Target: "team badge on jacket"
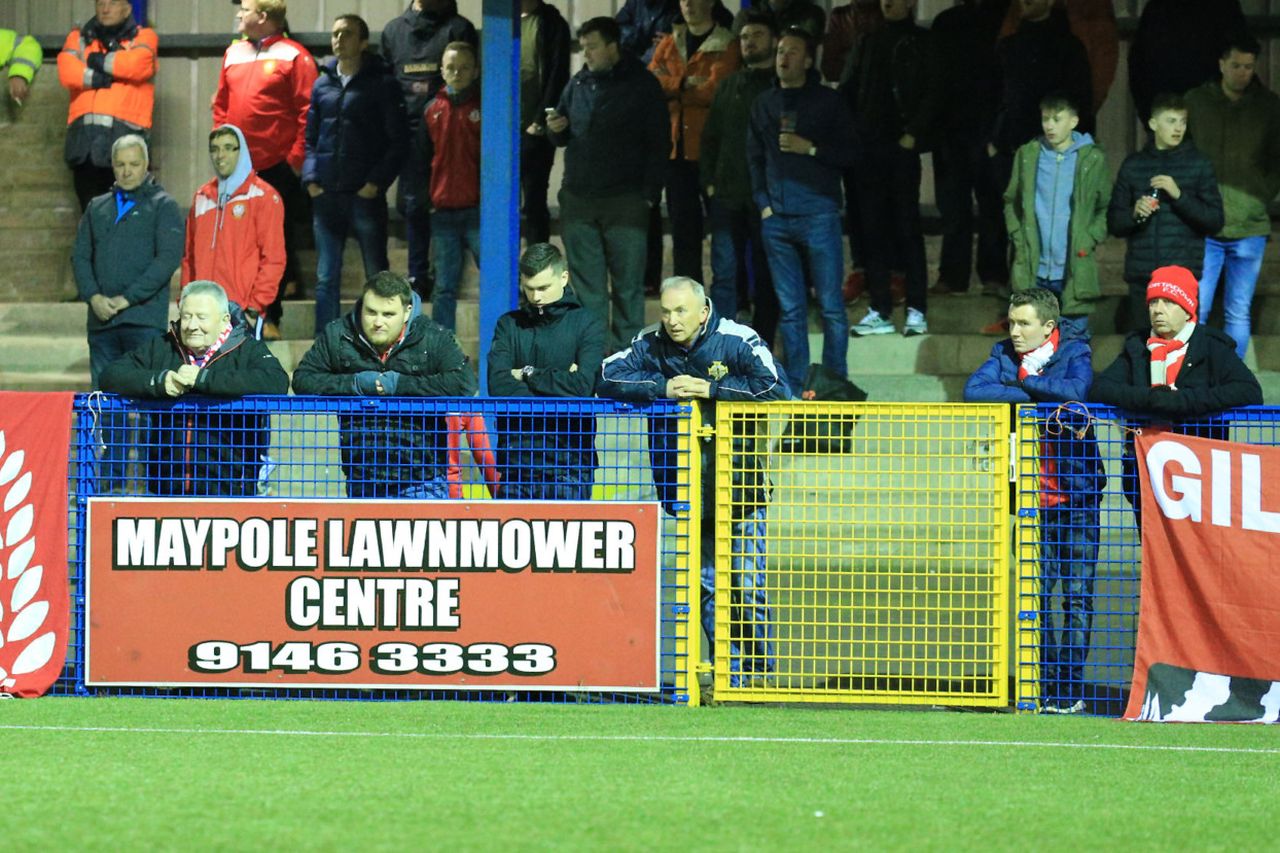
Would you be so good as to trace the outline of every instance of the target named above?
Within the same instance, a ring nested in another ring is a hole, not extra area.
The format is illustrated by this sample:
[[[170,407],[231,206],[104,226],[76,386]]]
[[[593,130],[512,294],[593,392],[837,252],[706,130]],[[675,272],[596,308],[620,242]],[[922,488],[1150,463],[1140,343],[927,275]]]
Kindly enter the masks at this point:
[[[711,378],[718,381],[728,375],[729,371],[722,361],[718,360],[712,362],[708,369],[708,373]]]
[[[246,211],[246,206],[242,203],[238,203],[232,207],[232,214],[234,218],[239,219],[243,217]]]

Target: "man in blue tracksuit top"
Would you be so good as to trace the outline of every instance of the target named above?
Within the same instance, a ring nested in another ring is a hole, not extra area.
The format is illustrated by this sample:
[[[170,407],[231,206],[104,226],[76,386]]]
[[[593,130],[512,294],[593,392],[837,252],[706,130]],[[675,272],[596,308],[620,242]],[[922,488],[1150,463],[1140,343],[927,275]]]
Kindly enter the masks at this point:
[[[713,424],[716,400],[759,402],[791,399],[787,383],[779,374],[769,349],[752,329],[716,314],[701,284],[683,276],[666,279],[661,288],[661,323],[643,329],[628,348],[604,360],[598,392],[603,397],[642,403],[667,398],[681,400],[700,399],[703,423]],[[729,509],[732,514],[733,635],[730,642],[730,685],[740,686],[744,673],[762,674],[774,670],[775,652],[772,619],[765,589],[765,536],[768,483],[756,445],[757,423],[746,418],[734,435],[734,479]],[[704,446],[701,463],[703,508],[702,527],[702,621],[708,640],[714,643],[715,448]],[[677,429],[674,417],[655,416],[650,419],[650,453],[655,485],[665,509],[672,514],[677,495]]]
[[[1090,647],[1094,578],[1099,546],[1099,503],[1105,480],[1095,435],[1083,413],[1063,408],[1045,428],[1041,441],[1039,497],[1041,552],[1041,711],[1048,713],[1078,713],[1086,710],[1083,671]],[[1092,381],[1091,350],[1086,340],[1061,336],[1057,327],[1059,308],[1056,296],[1047,289],[1033,288],[1013,293],[1008,313],[1011,338],[994,345],[990,356],[967,381],[964,391],[965,402],[1062,403],[1086,400]],[[1056,611],[1050,603],[1055,586],[1062,601]],[[1056,613],[1061,613],[1062,628],[1054,628]]]
[[[843,97],[822,85],[814,64],[814,42],[803,30],[791,29],[779,38],[776,55],[777,86],[759,95],[752,106],[747,143],[747,153],[753,199],[760,212],[763,243],[780,309],[779,329],[788,378],[793,388],[801,389],[809,364],[806,284],[811,284],[821,305],[824,337],[822,363],[840,376],[847,376],[848,320],[842,294],[843,262],[841,214],[843,171],[853,165],[855,154],[853,124]]]

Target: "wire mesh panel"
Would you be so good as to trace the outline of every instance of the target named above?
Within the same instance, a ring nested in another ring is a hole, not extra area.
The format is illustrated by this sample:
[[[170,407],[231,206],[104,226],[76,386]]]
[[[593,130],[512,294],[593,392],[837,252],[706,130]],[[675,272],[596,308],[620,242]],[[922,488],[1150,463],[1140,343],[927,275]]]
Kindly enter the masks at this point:
[[[714,564],[714,664],[717,700],[918,703],[1005,705],[1008,695],[1009,407],[992,405],[915,405],[797,403],[719,404],[715,429]]]
[[[689,520],[696,507],[697,466],[691,463],[691,406],[668,401],[643,408],[603,400],[250,397],[239,400],[185,399],[175,402],[145,402],[94,393],[76,397],[70,472],[70,557],[72,594],[72,641],[67,667],[54,692],[205,696],[271,696],[285,698],[461,698],[485,700],[697,702],[698,637],[690,631],[691,567],[698,529]],[[182,501],[217,498],[271,502],[280,516],[306,498],[339,502],[437,500],[456,502],[464,513],[472,501],[538,501],[646,502],[664,508],[657,526],[660,600],[657,604],[658,690],[631,694],[565,690],[395,689],[181,687],[85,687],[86,541],[90,499],[113,501],[145,497]]]
[[[1018,709],[1029,712],[1076,713],[1117,716],[1123,713],[1131,684],[1138,620],[1141,568],[1140,519],[1133,433],[1147,424],[1137,419],[1124,420],[1110,407],[1076,404],[1020,407],[1018,413],[1016,574],[1017,578],[1017,653],[1016,700]],[[1280,410],[1256,407],[1178,425],[1177,433],[1274,447],[1280,438]]]

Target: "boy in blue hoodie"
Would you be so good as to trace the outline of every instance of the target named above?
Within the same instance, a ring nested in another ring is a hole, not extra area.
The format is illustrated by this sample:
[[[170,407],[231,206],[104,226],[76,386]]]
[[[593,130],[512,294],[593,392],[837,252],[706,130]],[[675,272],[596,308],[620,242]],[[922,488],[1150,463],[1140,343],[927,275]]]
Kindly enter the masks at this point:
[[[1043,136],[1022,145],[1015,154],[1011,179],[1004,195],[1005,218],[1013,251],[1010,280],[1015,291],[1039,287],[1057,294],[1062,314],[1058,328],[1064,338],[1078,337],[1089,340],[1088,317],[1101,295],[1095,249],[1107,236],[1106,215],[1111,193],[1111,179],[1104,153],[1089,134],[1076,131],[1080,119],[1075,104],[1066,96],[1049,95],[1040,102]]]

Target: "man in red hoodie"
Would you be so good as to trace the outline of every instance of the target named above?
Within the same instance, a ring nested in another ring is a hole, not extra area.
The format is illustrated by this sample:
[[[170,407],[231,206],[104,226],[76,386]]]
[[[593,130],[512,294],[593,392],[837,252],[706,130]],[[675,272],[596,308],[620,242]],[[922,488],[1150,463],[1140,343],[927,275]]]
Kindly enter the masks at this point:
[[[237,31],[243,36],[226,50],[212,107],[213,127],[229,124],[241,127],[260,177],[277,190],[284,204],[286,221],[285,242],[287,265],[278,284],[278,294],[269,302],[267,320],[278,324],[281,313],[279,297],[289,282],[300,288],[296,250],[310,235],[312,219],[309,196],[298,181],[305,155],[305,128],[312,90],[318,73],[314,59],[304,46],[288,37],[286,20],[287,0],[235,0],[241,7],[237,14]]]
[[[477,262],[479,257],[480,145],[480,99],[477,58],[471,43],[458,41],[446,46],[441,65],[445,86],[428,105],[424,115],[431,166],[430,170],[431,226],[435,251],[436,282],[432,297],[432,320],[451,331],[455,330],[457,293],[464,263],[464,251],[469,251]]]
[[[183,286],[194,280],[211,280],[221,285],[230,299],[242,308],[246,319],[261,336],[262,316],[276,295],[278,283],[285,267],[284,210],[280,195],[265,181],[254,173],[253,160],[240,129],[232,124],[216,128],[209,137],[210,156],[216,176],[196,191],[188,214],[181,280]]]

